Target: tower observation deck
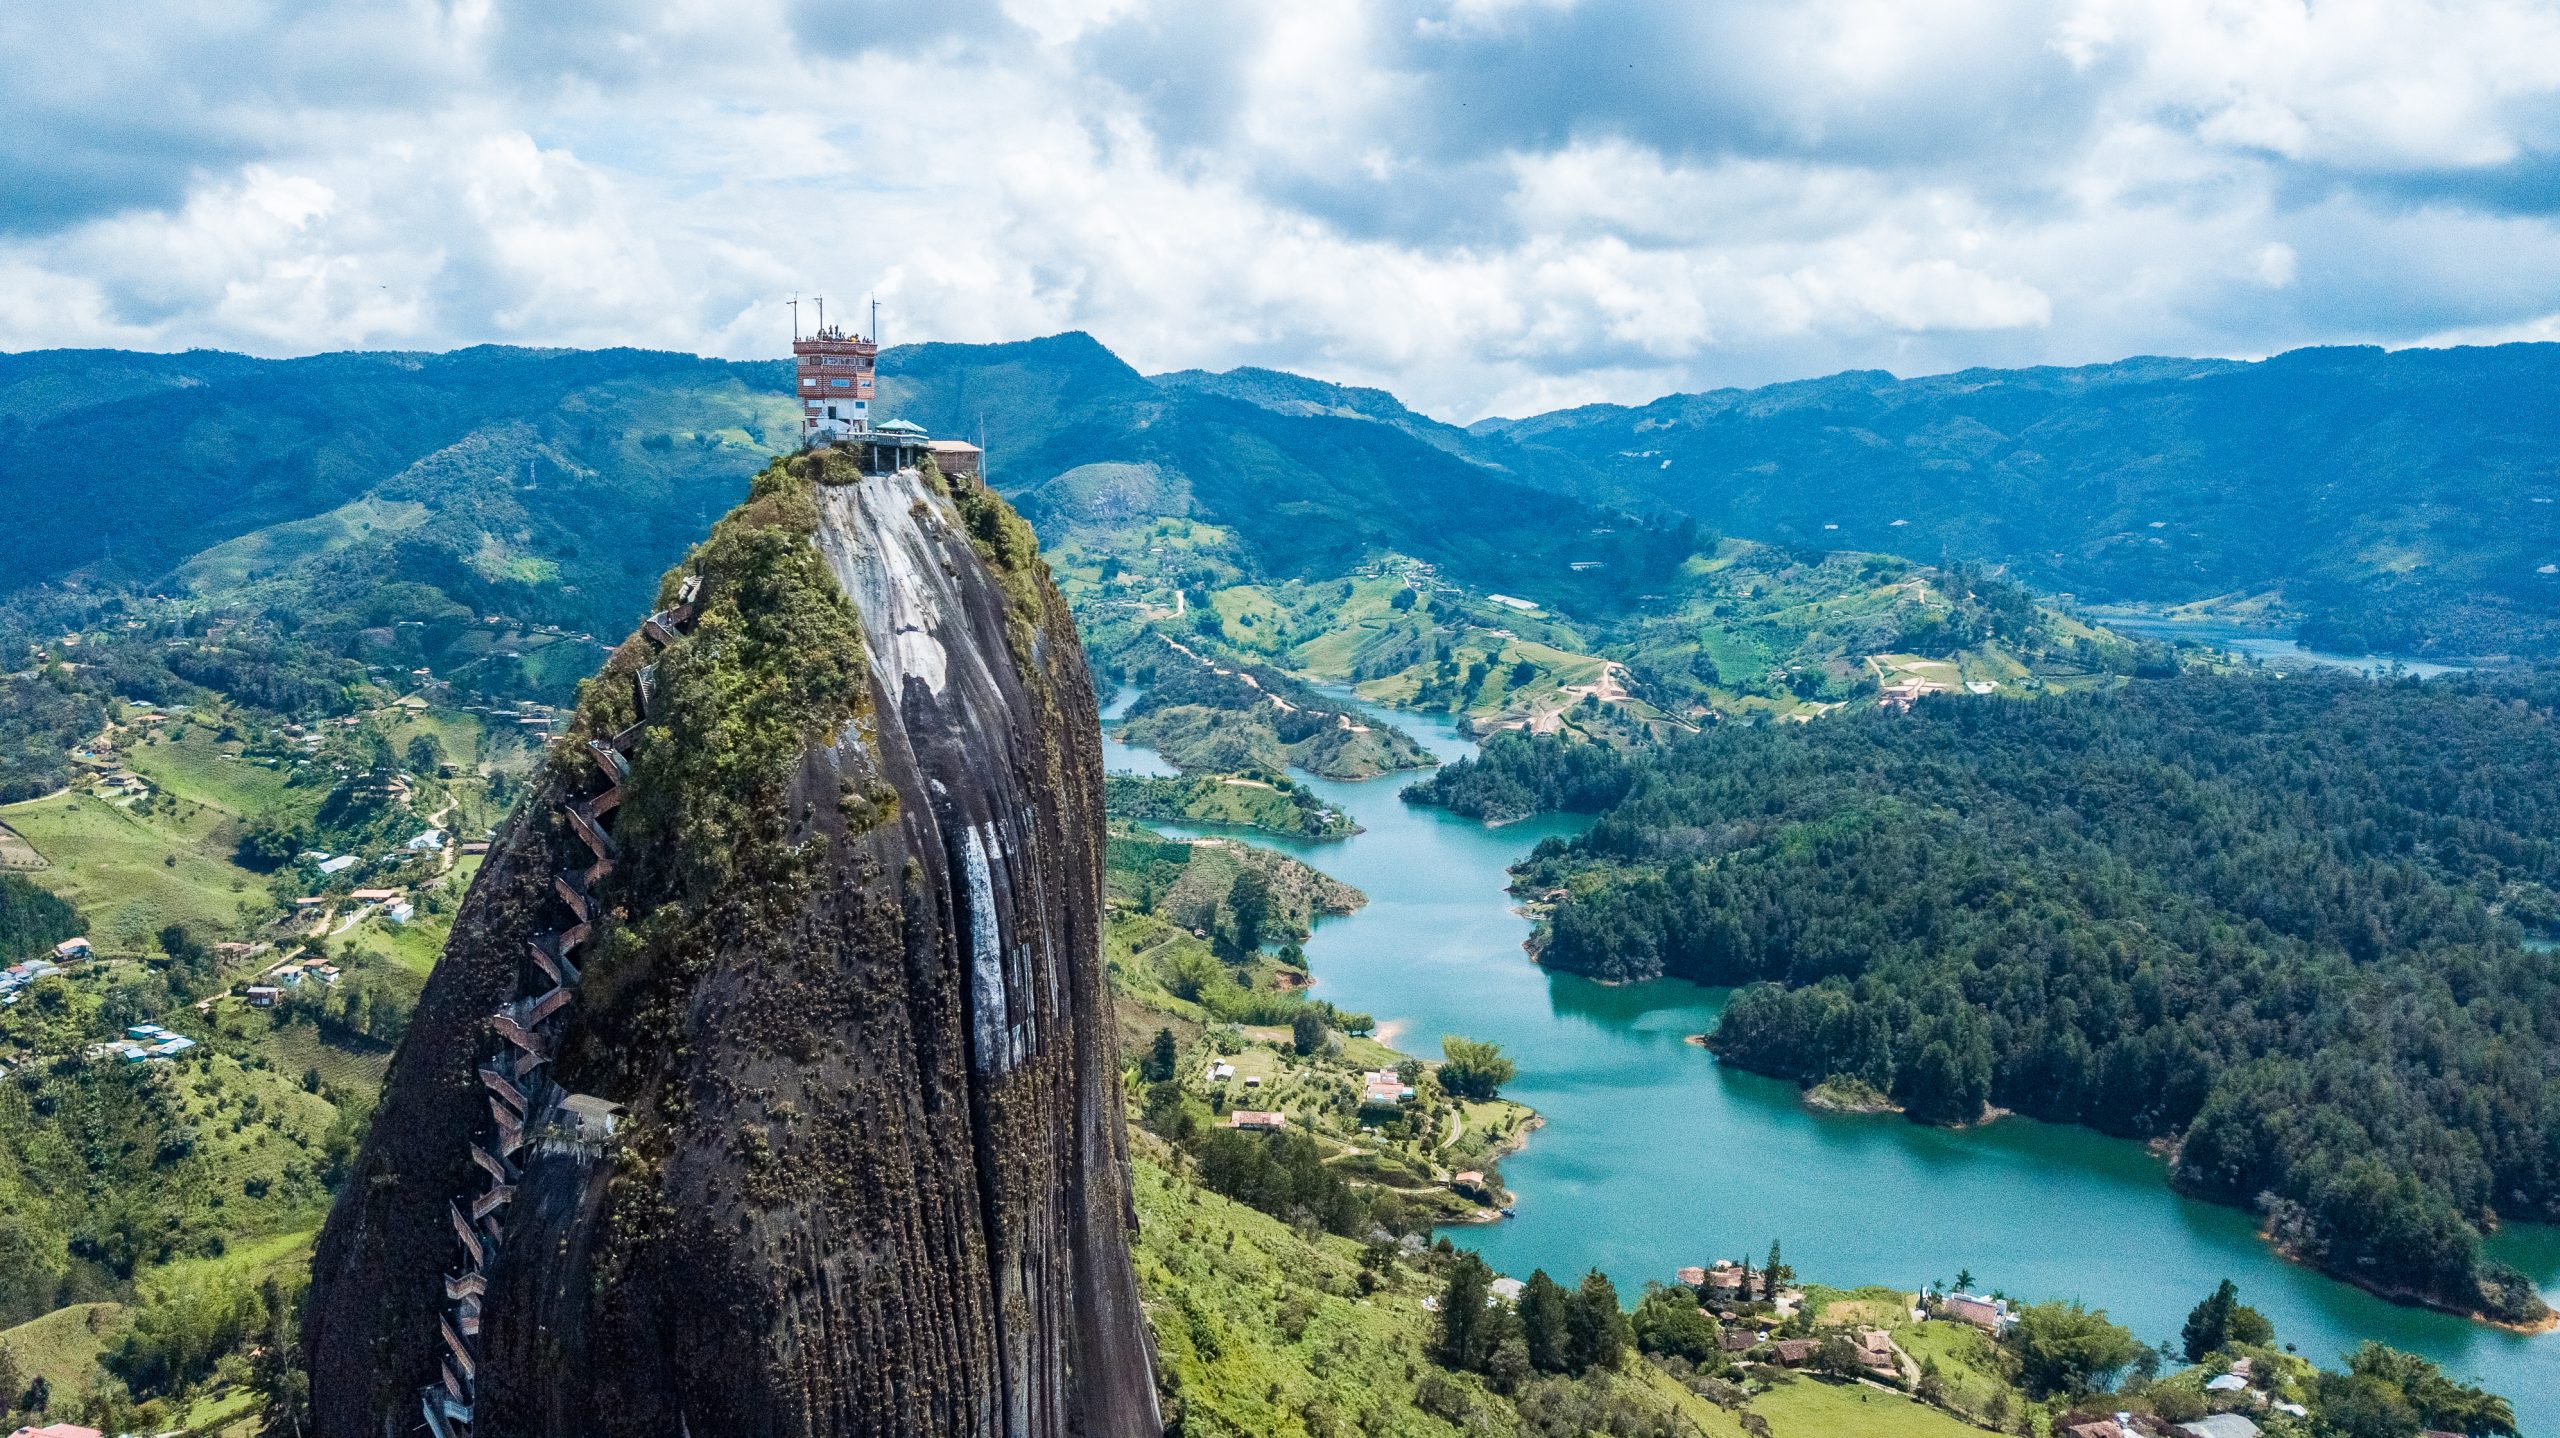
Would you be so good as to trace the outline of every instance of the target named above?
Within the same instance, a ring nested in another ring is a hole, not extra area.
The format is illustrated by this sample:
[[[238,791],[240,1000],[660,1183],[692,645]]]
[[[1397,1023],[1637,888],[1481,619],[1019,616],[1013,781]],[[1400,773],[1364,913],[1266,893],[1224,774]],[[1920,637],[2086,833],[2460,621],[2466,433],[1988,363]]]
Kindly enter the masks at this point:
[[[821,324],[814,334],[803,337],[795,332],[793,343],[795,385],[801,410],[802,447],[842,445],[855,452],[865,473],[891,473],[931,458],[945,476],[981,479],[983,456],[980,447],[956,440],[932,438],[921,426],[901,420],[875,421],[873,412],[879,348],[876,334],[877,310],[874,306],[874,335],[866,337],[824,324],[821,300]]]
[[[878,348],[876,339],[846,334],[840,327],[822,326],[812,336],[793,340],[797,396],[802,406],[802,439],[805,445],[856,439],[871,432],[871,405],[874,397]]]

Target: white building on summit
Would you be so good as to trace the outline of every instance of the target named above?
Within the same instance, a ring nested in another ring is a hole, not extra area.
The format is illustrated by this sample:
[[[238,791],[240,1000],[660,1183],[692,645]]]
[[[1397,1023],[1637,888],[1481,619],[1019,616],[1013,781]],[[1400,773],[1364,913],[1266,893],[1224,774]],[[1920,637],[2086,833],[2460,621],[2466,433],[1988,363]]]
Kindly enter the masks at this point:
[[[871,431],[871,406],[876,385],[877,342],[822,323],[814,335],[794,338],[796,392],[802,408],[802,439],[807,445],[854,439]]]
[[[795,330],[793,344],[796,397],[801,407],[801,440],[803,447],[843,444],[855,449],[865,473],[894,473],[930,457],[947,477],[980,477],[983,456],[978,446],[955,440],[932,438],[922,426],[903,420],[875,421],[878,349],[876,333],[867,338],[824,323],[822,300],[819,327],[811,336],[798,335],[794,300]]]

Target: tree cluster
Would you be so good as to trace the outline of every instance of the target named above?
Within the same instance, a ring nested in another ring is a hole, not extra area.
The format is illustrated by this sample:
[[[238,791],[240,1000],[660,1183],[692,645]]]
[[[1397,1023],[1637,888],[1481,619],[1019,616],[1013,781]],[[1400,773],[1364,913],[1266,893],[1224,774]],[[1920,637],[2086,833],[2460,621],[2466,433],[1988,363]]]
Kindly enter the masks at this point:
[[[1570,1291],[1539,1269],[1526,1281],[1516,1303],[1506,1302],[1492,1294],[1493,1273],[1476,1254],[1461,1252],[1454,1256],[1440,1301],[1436,1357],[1444,1366],[1485,1373],[1500,1391],[1515,1391],[1531,1374],[1580,1374],[1617,1369],[1634,1343],[1634,1334],[1611,1280],[1594,1268]]]
[[[1625,757],[1626,792],[1581,840],[1545,843],[1522,870],[1525,885],[1563,888],[1542,956],[1555,966],[1610,979],[1668,974],[1741,987],[1713,1038],[1729,1060],[1810,1083],[1837,1076],[1869,1083],[1927,1122],[1970,1122],[1991,1103],[2132,1137],[2179,1138],[2178,1182],[2208,1197],[2260,1207],[2288,1247],[2373,1286],[2515,1319],[2540,1311],[2528,1284],[2480,1254],[2479,1228],[2497,1218],[2560,1215],[2560,976],[2522,937],[2560,929],[2560,670],[2493,678],[2370,682],[2354,677],[2184,678],[2033,702],[1927,700],[1908,715],[1868,712],[1806,725],[1719,728],[1665,750]]]

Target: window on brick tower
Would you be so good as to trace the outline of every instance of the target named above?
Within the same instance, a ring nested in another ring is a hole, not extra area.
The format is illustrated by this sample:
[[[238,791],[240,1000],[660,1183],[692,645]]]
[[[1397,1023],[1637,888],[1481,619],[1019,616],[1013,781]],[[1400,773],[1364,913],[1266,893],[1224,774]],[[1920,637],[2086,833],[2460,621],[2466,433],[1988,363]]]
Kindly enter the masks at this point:
[[[831,379],[829,383],[831,388],[847,388],[851,387],[852,381],[842,378]]]

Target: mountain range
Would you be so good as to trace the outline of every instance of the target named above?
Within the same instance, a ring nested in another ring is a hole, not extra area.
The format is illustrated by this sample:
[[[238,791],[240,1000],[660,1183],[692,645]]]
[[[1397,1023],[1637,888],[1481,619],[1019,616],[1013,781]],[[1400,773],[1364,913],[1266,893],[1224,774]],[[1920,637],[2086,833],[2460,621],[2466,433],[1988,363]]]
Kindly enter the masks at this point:
[[[1389,395],[1262,369],[1144,375],[1081,333],[1013,344],[900,346],[882,356],[884,410],[987,445],[991,478],[1042,528],[1103,496],[1135,513],[1176,511],[1219,524],[1269,577],[1330,577],[1384,551],[1428,561],[1466,582],[1592,617],[1640,607],[1713,532],[1806,552],[1852,550],[2000,567],[2029,586],[2086,600],[2228,610],[2298,626],[2308,642],[2400,653],[2540,656],[2560,650],[2560,345],[2422,351],[2308,350],[2259,361],[2136,359],[2078,369],[1986,370],[1907,380],[1876,372],[1452,426],[1412,412]],[[653,577],[792,435],[785,366],[643,352],[482,348],[439,354],[336,354],[291,360],[64,350],[0,357],[0,479],[17,521],[0,538],[7,588],[83,577],[253,598],[344,629],[455,626],[489,613],[609,634],[639,610]]]

